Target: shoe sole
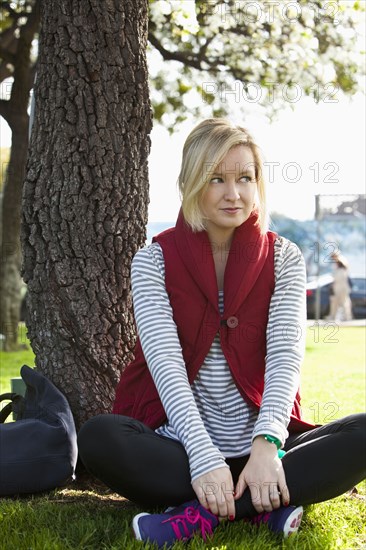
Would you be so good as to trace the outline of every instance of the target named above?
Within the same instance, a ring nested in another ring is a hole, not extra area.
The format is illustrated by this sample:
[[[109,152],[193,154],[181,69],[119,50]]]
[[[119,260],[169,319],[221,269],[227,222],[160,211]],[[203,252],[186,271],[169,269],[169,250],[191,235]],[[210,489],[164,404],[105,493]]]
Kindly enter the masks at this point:
[[[299,528],[303,514],[303,507],[299,506],[290,514],[285,523],[283,529],[283,534],[285,538],[287,538],[297,532]]]
[[[141,541],[143,540],[139,526],[139,520],[142,516],[151,515],[147,513],[140,513],[133,518],[132,526],[134,533],[136,539]]]

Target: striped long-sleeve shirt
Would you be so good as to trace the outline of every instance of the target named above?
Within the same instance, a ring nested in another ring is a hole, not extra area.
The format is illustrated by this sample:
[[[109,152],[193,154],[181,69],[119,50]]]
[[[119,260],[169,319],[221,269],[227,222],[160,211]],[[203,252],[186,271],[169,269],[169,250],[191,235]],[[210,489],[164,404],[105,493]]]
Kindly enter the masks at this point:
[[[222,466],[226,466],[225,458],[249,454],[253,439],[259,434],[269,434],[279,439],[283,444],[288,435],[287,427],[299,380],[299,371],[304,351],[305,323],[306,314],[305,303],[305,267],[302,254],[295,244],[282,237],[278,237],[275,242],[274,260],[275,268],[275,288],[271,299],[267,329],[267,349],[265,373],[265,384],[262,403],[259,413],[245,402],[237,389],[220,345],[219,336],[215,338],[202,366],[192,386],[189,382],[170,302],[165,286],[165,268],[163,254],[159,244],[155,243],[142,249],[135,255],[132,265],[132,288],[135,318],[143,351],[168,419],[167,423],[156,430],[160,434],[179,440],[184,446],[189,459],[192,481],[201,475]],[[223,310],[224,294],[220,290],[218,298],[219,308]]]

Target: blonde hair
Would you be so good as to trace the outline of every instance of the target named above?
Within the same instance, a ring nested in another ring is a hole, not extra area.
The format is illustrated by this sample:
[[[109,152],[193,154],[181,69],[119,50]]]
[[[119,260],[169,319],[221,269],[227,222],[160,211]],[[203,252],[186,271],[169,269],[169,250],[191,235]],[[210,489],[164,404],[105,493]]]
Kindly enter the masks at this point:
[[[188,136],[183,147],[181,169],[178,178],[178,184],[181,197],[183,214],[186,221],[194,231],[201,231],[205,229],[203,216],[200,205],[202,197],[216,168],[231,149],[238,145],[243,145],[249,148],[253,155],[255,163],[255,174],[257,185],[257,202],[255,206],[258,212],[258,224],[262,233],[266,232],[268,228],[267,210],[265,184],[263,177],[263,165],[259,149],[247,130],[239,126],[235,126],[225,119],[219,118],[211,118],[203,121],[194,128]]]

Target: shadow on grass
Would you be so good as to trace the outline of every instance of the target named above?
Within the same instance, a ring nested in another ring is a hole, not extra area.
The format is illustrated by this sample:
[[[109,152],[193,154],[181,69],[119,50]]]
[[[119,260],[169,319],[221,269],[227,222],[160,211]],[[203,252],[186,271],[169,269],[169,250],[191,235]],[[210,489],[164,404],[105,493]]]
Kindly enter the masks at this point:
[[[75,481],[71,481],[62,488],[58,488],[51,491],[46,491],[41,493],[4,497],[0,497],[6,501],[16,501],[25,503],[29,502],[36,504],[39,502],[47,502],[61,504],[68,504],[72,503],[76,504],[112,506],[125,509],[136,509],[136,505],[127,499],[112,491],[100,481],[84,473],[83,472]]]

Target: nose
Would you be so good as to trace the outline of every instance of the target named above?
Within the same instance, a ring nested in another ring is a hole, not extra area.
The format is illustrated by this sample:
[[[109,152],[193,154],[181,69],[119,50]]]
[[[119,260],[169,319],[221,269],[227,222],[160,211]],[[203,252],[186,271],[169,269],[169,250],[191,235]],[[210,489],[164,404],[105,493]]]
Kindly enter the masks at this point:
[[[225,192],[225,200],[231,201],[235,201],[239,199],[240,197],[235,179],[226,183]]]

